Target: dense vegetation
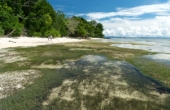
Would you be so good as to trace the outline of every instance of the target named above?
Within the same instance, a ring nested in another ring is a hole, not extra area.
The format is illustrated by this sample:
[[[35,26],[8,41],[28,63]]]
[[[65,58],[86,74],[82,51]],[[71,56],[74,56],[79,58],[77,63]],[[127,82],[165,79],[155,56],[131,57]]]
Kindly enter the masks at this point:
[[[95,20],[89,21],[81,17],[71,16],[73,17],[66,17],[64,13],[60,11],[55,11],[53,7],[51,5],[47,0],[14,0],[16,1],[8,0],[1,0],[0,3],[0,36],[19,36],[23,35],[28,36],[38,36],[45,37],[51,35],[55,36],[56,37],[64,36],[81,37],[88,37],[86,36],[95,37],[103,37],[102,30],[103,32],[103,27],[101,23],[97,23]]]

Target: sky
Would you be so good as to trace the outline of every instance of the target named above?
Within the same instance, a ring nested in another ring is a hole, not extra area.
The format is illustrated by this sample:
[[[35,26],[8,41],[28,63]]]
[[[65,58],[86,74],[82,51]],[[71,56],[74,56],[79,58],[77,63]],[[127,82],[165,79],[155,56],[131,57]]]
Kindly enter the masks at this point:
[[[127,37],[170,37],[170,0],[48,0],[48,1],[53,7],[57,12],[59,10],[64,12],[67,16],[78,16],[83,17],[87,20],[89,21],[91,20],[95,20],[100,23],[103,24],[104,29],[103,34],[106,36]]]

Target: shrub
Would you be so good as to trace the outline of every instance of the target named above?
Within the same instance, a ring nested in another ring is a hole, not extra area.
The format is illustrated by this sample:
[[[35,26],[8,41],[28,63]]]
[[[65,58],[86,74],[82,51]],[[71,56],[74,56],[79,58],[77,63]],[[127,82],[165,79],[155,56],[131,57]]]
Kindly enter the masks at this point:
[[[54,37],[60,37],[61,35],[59,31],[53,28],[49,30],[47,30],[44,34],[44,36],[48,36],[52,35]]]
[[[19,23],[15,25],[17,26],[14,27],[15,30],[12,34],[12,36],[20,36],[22,33],[23,25]]]

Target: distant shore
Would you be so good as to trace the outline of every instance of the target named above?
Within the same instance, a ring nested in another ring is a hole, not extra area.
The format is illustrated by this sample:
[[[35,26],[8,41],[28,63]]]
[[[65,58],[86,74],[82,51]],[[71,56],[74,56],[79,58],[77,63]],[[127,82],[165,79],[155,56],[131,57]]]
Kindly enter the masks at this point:
[[[79,42],[86,41],[86,39],[78,39],[65,37],[59,38],[47,39],[49,38],[44,38],[28,37],[18,37],[14,38],[0,38],[0,49],[12,47],[23,47],[36,46],[40,45],[55,44],[60,43],[75,42]]]

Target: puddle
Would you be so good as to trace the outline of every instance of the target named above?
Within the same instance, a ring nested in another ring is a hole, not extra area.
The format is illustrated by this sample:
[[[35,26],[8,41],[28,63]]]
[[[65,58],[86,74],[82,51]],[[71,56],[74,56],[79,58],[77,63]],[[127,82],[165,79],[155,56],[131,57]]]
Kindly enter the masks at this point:
[[[157,54],[153,55],[146,55],[142,57],[150,59],[154,60],[158,62],[164,63],[170,65],[170,54]]]
[[[94,62],[98,62],[107,61],[107,58],[103,56],[97,55],[89,55],[85,56],[85,57],[81,59],[81,61]]]
[[[95,102],[99,108],[104,108],[102,107],[109,106],[107,102],[111,102],[118,97],[119,101],[124,100],[129,101],[134,99],[136,104],[143,104],[140,102],[150,102],[153,104],[150,106],[155,106],[159,104],[166,103],[166,99],[170,98],[170,89],[163,86],[158,82],[150,78],[145,76],[136,68],[132,65],[126,62],[122,61],[109,61],[106,57],[98,55],[88,55],[77,61],[66,61],[62,68],[56,70],[61,74],[66,73],[71,78],[64,81],[60,87],[53,88],[51,94],[49,94],[46,100],[44,100],[42,104],[46,107],[51,103],[54,102],[58,105],[61,105],[63,101],[67,104],[71,103],[75,106],[78,106],[85,109],[90,109],[88,104]],[[64,110],[66,106],[63,105],[63,107],[59,106]],[[96,99],[102,100],[100,101]],[[70,109],[72,109],[70,105]]]

